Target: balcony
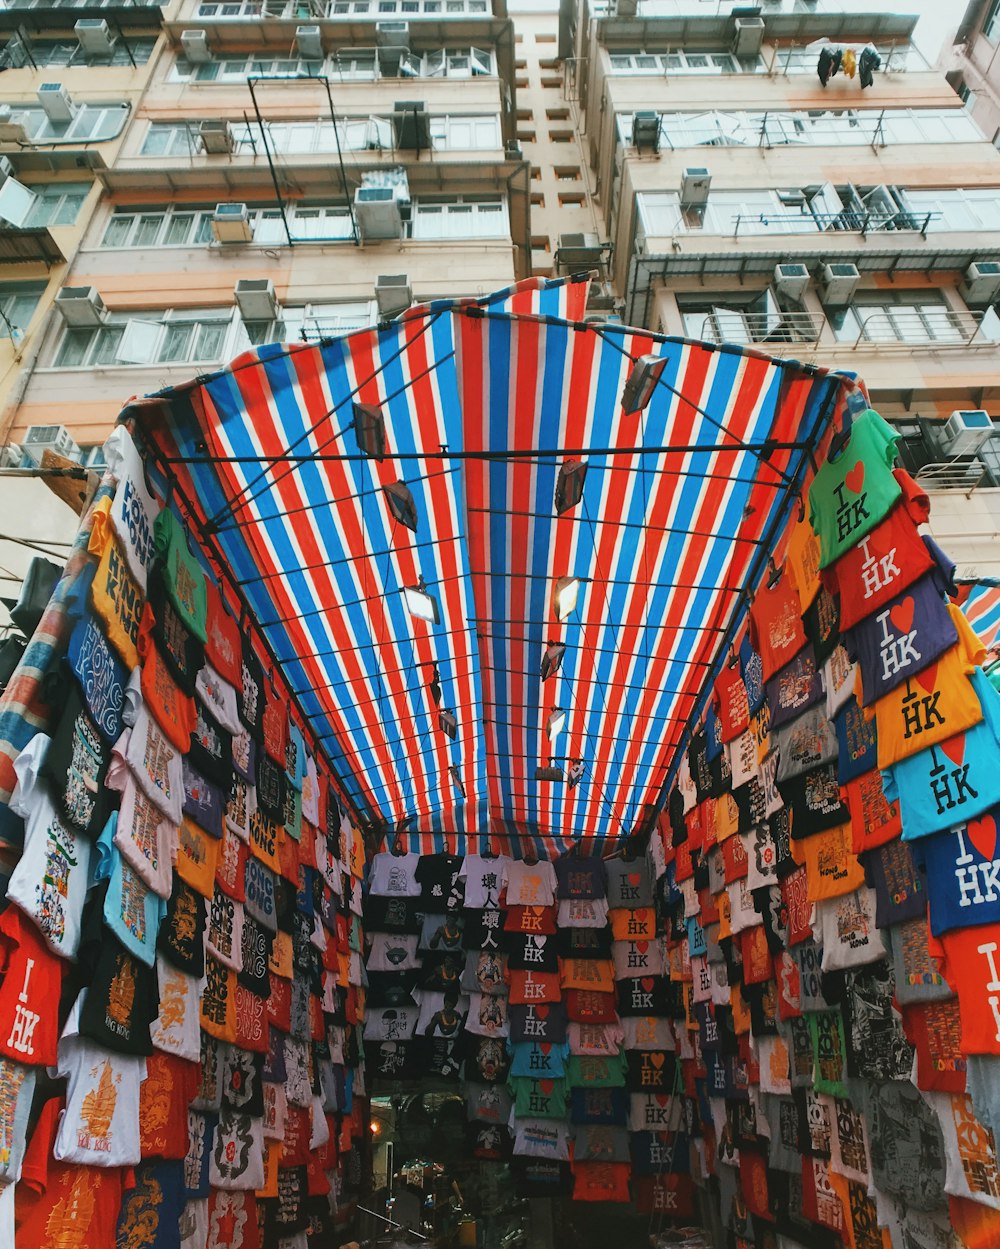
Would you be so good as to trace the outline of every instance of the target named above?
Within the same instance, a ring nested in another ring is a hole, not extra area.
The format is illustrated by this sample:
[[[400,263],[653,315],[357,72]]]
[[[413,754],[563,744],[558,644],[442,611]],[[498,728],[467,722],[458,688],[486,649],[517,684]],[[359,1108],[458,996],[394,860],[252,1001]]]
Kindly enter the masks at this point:
[[[302,21],[363,19],[371,21],[437,19],[492,16],[492,0],[196,0],[190,11],[190,18],[196,22],[201,20],[235,22],[269,20]]]

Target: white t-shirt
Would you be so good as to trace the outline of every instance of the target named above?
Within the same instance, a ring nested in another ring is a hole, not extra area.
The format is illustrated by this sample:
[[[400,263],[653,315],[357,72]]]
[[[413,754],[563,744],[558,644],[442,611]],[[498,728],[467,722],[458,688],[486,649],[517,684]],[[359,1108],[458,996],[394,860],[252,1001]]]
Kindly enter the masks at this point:
[[[555,899],[557,880],[554,868],[551,862],[542,860],[530,865],[521,860],[510,860],[506,868],[507,884],[507,892],[506,903],[508,907],[526,905],[551,905]]]
[[[852,893],[816,902],[814,909],[813,932],[815,941],[822,946],[821,968],[825,972],[863,965],[885,958],[885,950],[875,923],[876,894],[865,885]]]
[[[263,1119],[223,1108],[215,1131],[214,1146],[209,1162],[209,1182],[212,1187],[228,1190],[255,1190],[264,1186],[263,1133]]]
[[[737,789],[758,775],[758,758],[756,741],[752,732],[748,728],[726,745],[732,777],[732,788]]]
[[[479,909],[499,906],[500,895],[507,881],[507,870],[511,862],[510,858],[506,856],[485,857],[478,854],[465,856],[458,878],[465,882],[465,907],[472,909]]]
[[[992,1135],[981,1123],[975,1114],[970,1097],[966,1094],[921,1091],[921,1095],[935,1113],[941,1128],[945,1150],[946,1167],[945,1190],[950,1195],[971,1200],[994,1209],[1000,1209],[1000,1177]]]
[[[58,1161],[105,1167],[134,1166],[140,1162],[139,1087],[146,1076],[146,1058],[119,1055],[76,1035],[64,1035],[58,1045],[58,1074],[67,1079],[66,1109],[61,1113],[53,1153]]]
[[[201,982],[175,967],[158,954],[156,962],[159,991],[159,1013],[151,1028],[151,1042],[155,1048],[182,1059],[193,1061],[200,1061],[200,1032],[199,1009]]]
[[[129,567],[142,589],[146,588],[148,570],[155,554],[154,537],[154,523],[161,507],[147,487],[142,463],[130,434],[123,425],[118,425],[104,443],[104,453],[107,466],[118,482],[111,509],[111,521],[122,542]]]
[[[621,1022],[625,1049],[638,1050],[673,1051],[676,1045],[670,1019],[650,1016],[627,1016]]]
[[[416,1029],[419,1012],[418,1007],[408,1005],[398,1006],[374,1007],[369,1004],[366,1009],[364,1040],[389,1040],[398,1041],[412,1038]]]
[[[838,645],[827,660],[822,670],[823,683],[825,689],[827,717],[832,720],[848,700],[854,690],[856,671],[856,665],[851,663],[843,646]]]
[[[124,860],[136,873],[147,887],[164,899],[169,899],[172,887],[172,871],[177,849],[178,830],[138,785],[122,758],[114,755],[106,777],[106,786],[122,794],[120,811],[113,842]]]
[[[632,978],[638,976],[658,976],[664,974],[664,964],[660,945],[653,939],[637,941],[618,941],[613,943],[612,950],[616,980]]]
[[[469,996],[469,1009],[465,1021],[465,1030],[470,1034],[492,1037],[507,1037],[509,1033],[506,997],[475,992]]]
[[[385,851],[376,855],[372,862],[369,890],[371,894],[378,896],[403,896],[416,897],[421,894],[421,887],[415,876],[419,855],[411,853],[396,856]]]
[[[306,767],[302,788],[302,815],[304,820],[313,825],[319,825],[319,792],[318,773],[315,760],[311,754],[307,754]]]
[[[283,1140],[287,1113],[287,1099],[283,1083],[262,1082],[264,1108],[263,1123],[263,1133],[265,1140]]]
[[[216,883],[209,911],[207,930],[207,950],[229,969],[239,973],[243,969],[242,944],[244,921],[244,904],[229,897]]]
[[[257,809],[256,787],[245,781],[238,773],[234,773],[233,786],[226,809],[225,820],[227,827],[244,843],[249,843],[249,832],[251,820]]]
[[[189,1198],[184,1205],[179,1221],[180,1249],[203,1249],[207,1242],[208,1230],[208,1212],[209,1198]]]
[[[417,934],[395,934],[378,932],[372,935],[372,945],[366,961],[367,969],[371,971],[393,971],[419,969],[422,964],[417,952]]]
[[[176,827],[181,823],[184,801],[183,756],[167,739],[143,705],[137,715],[135,725],[123,732],[113,748],[113,753],[123,758],[147,796]]]
[[[89,879],[92,845],[62,820],[44,785],[38,782],[38,772],[51,739],[38,733],[14,762],[16,782],[9,805],[12,811],[25,820],[24,847],[7,885],[7,898],[33,919],[51,949],[65,959],[75,959],[79,945],[81,920]]]
[[[594,1024],[571,1021],[568,1026],[568,1037],[571,1053],[582,1056],[616,1056],[626,1035],[621,1023]]]
[[[528,1118],[516,1119],[512,1112],[510,1125],[515,1134],[513,1152],[515,1156],[537,1157],[557,1161],[568,1161],[568,1143],[571,1129],[565,1122],[557,1120]]]
[[[234,686],[222,678],[211,665],[206,662],[197,674],[195,685],[197,693],[219,724],[230,733],[235,735],[241,733],[243,729],[239,716],[239,702],[237,692]]]

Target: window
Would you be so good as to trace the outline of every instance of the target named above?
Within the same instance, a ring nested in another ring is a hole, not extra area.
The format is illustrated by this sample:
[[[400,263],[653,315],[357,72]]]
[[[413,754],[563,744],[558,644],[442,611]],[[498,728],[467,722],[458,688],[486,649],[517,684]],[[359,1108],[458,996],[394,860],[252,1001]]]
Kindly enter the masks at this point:
[[[505,204],[502,200],[468,200],[461,198],[454,201],[438,202],[424,199],[414,202],[412,217],[412,239],[427,239],[498,238],[510,237]]]
[[[0,283],[0,337],[10,337],[16,342],[20,341],[24,334],[46,287],[44,282],[36,283]]]
[[[485,14],[490,12],[488,0],[333,0],[324,15],[331,18],[361,16],[380,19],[395,16],[404,18],[464,14]],[[316,20],[315,7],[306,0],[209,0],[198,5],[197,16],[220,19],[239,20],[262,17]]]
[[[55,358],[55,368],[110,367],[124,364],[189,363],[217,364],[225,358],[224,350],[234,316],[233,309],[210,309],[206,310],[170,310],[140,314],[111,313],[100,327],[89,329],[66,328]]]
[[[741,60],[731,53],[714,51],[699,52],[692,50],[678,50],[667,53],[631,52],[617,51],[609,55],[609,69],[612,74],[648,75],[674,74],[723,74],[763,72],[766,68],[763,58],[759,56]]]
[[[174,206],[160,210],[119,210],[109,219],[101,244],[104,248],[127,248],[206,245],[214,241],[212,223],[214,206]],[[351,239],[353,235],[349,208],[345,205],[299,205],[286,205],[285,214],[294,241]],[[255,243],[264,245],[283,244],[288,241],[280,209],[268,206],[250,210],[250,222]]]
[[[235,58],[222,58],[195,65],[180,57],[175,60],[170,71],[170,81],[190,81],[200,83],[223,82],[243,82],[249,77],[278,77],[317,76],[323,72],[324,62],[294,58],[260,58],[253,55]]]
[[[827,316],[838,340],[842,342],[894,343],[962,343],[971,336],[973,325],[966,326],[966,318],[954,311],[939,293],[933,291],[879,292],[861,292],[849,307],[827,310]]]
[[[90,189],[91,183],[57,183],[33,185],[22,184],[12,177],[6,179],[0,188],[0,225],[21,228],[38,228],[73,224]]]
[[[375,301],[358,301],[347,303],[311,304],[283,309],[280,320],[269,322],[251,322],[247,323],[237,320],[232,354],[268,343],[313,340],[340,335],[375,324],[378,318]]]
[[[990,42],[995,43],[1000,42],[1000,0],[993,0],[983,25],[983,32],[985,36]]]
[[[129,115],[127,108],[121,105],[105,106],[77,103],[74,108],[74,114],[70,122],[52,122],[41,107],[32,106],[23,108],[16,107],[11,110],[10,123],[23,125],[28,144],[86,143],[106,141],[115,137],[121,132]]]
[[[779,298],[770,289],[762,292],[719,293],[709,297],[678,297],[678,305],[686,337],[717,343],[748,344],[752,343],[773,344],[816,341],[820,329],[815,319],[794,301]]]
[[[134,60],[136,66],[144,64],[150,59],[156,40],[148,37],[118,36],[109,55],[95,55],[85,53],[76,39],[61,41],[32,37],[26,48],[20,37],[15,35],[8,41],[0,55],[0,67],[5,68],[19,68],[34,63],[39,69],[66,66],[96,66],[131,67]]]

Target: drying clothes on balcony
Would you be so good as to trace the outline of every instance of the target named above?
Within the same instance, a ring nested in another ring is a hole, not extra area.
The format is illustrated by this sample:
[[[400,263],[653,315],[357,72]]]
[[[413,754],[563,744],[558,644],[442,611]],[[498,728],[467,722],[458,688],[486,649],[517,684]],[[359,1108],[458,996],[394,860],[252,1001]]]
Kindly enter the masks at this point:
[[[874,75],[881,65],[881,59],[875,48],[869,44],[861,53],[858,59],[858,72],[861,88],[864,89],[873,85]]]
[[[844,50],[842,58],[842,68],[844,73],[852,79],[856,76],[857,68],[857,55],[851,47]]]
[[[822,48],[819,55],[817,71],[822,86],[826,87],[828,80],[840,71],[844,54],[840,48],[828,46]]]

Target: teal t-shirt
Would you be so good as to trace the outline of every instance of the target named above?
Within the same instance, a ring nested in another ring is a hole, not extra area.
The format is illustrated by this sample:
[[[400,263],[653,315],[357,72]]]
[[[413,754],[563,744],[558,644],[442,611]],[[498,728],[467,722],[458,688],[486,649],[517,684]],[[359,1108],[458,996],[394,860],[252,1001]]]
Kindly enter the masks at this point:
[[[820,568],[831,564],[874,528],[888,513],[901,495],[901,487],[892,472],[898,435],[886,421],[872,409],[867,409],[854,419],[846,446],[834,460],[827,460],[820,468],[809,490],[809,519],[820,543]]]
[[[537,1080],[521,1077],[511,1077],[508,1082],[508,1088],[514,1100],[514,1113],[517,1118],[543,1118],[562,1119],[566,1118],[568,1085],[565,1079],[549,1079]]]
[[[116,811],[110,817],[97,842],[98,859],[93,870],[95,885],[106,878],[108,884],[103,910],[103,918],[108,927],[132,955],[148,966],[155,964],[158,930],[166,912],[167,903],[148,887],[123,859],[113,841],[119,816]]]

